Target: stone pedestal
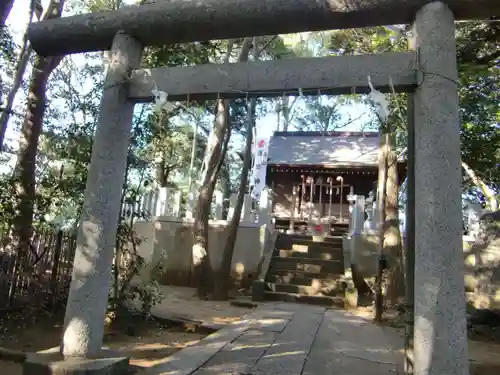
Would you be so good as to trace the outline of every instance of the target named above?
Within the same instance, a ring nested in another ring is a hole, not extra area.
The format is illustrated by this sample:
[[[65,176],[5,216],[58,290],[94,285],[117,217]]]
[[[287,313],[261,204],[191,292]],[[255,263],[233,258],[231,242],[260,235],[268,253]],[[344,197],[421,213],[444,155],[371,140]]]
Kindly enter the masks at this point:
[[[100,355],[89,358],[63,358],[59,352],[59,348],[53,348],[48,350],[36,353],[29,353],[23,366],[23,375],[125,375],[129,373],[129,359],[111,351],[103,351]]]
[[[458,107],[456,50],[454,16],[447,6],[438,1],[426,5],[417,13],[413,29],[418,58],[419,85],[414,92],[415,172],[415,281],[414,375],[469,375],[465,310],[464,265],[462,242],[460,123]]]

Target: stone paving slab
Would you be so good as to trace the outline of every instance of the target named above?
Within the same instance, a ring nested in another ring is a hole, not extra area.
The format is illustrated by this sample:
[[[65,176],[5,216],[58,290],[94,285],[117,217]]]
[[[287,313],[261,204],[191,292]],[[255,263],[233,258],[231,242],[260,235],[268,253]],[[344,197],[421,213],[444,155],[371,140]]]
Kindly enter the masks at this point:
[[[165,361],[148,369],[141,373],[141,375],[190,375],[202,366],[218,353],[220,350],[243,334],[248,328],[247,324],[238,324],[233,326],[229,326],[204,338],[197,345],[189,346],[170,356],[165,358]]]
[[[306,305],[301,311],[297,311],[290,322],[278,336],[275,342],[257,362],[253,368],[248,372],[254,375],[265,375],[269,374],[282,375],[300,375],[307,357],[320,325],[323,319],[323,315],[314,313],[315,310]]]
[[[372,375],[397,374],[401,369],[403,361],[402,354],[396,354],[403,342],[397,340],[390,328],[377,326],[368,320],[343,311],[328,310],[314,306],[295,304],[280,304],[263,304],[245,319],[227,326],[202,340],[198,344],[184,349],[165,359],[164,363],[151,368],[140,374],[145,375],[234,375],[250,374],[255,375],[359,375],[368,373]]]
[[[398,346],[404,343],[394,341],[395,335],[387,335],[385,331],[390,328],[377,326],[366,319],[358,317],[346,312],[330,310],[325,313],[325,318],[319,330],[304,368],[303,375],[316,375],[320,374],[339,375],[356,375],[365,374],[369,367],[369,375],[395,374],[402,373],[403,356],[397,354]]]
[[[248,330],[234,341],[226,346],[213,357],[200,369],[196,371],[193,375],[223,375],[244,374],[249,373],[251,368],[274,342],[276,334],[272,332],[266,332],[255,330]]]

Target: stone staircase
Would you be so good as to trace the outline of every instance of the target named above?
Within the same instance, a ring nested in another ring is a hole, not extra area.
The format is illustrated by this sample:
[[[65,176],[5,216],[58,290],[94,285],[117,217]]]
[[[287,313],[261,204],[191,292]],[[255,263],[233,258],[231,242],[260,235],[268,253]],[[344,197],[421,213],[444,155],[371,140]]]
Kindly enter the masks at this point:
[[[264,300],[296,302],[301,302],[326,306],[344,306],[344,295],[346,286],[344,280],[344,263],[342,245],[342,237],[348,230],[348,225],[336,225],[333,231],[334,235],[323,238],[319,241],[310,236],[293,234],[278,234],[269,267],[265,278],[266,286],[264,293]]]

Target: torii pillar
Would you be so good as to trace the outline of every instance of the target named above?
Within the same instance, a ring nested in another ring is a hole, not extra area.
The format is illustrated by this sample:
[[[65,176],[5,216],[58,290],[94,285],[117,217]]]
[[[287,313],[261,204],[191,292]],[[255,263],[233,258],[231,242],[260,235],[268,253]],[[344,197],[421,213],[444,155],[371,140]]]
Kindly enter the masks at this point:
[[[413,26],[415,46],[418,56],[418,86],[414,94],[415,178],[415,224],[414,351],[414,375],[469,375],[465,307],[464,266],[462,242],[461,177],[460,129],[454,16],[448,7],[439,1],[425,5],[417,14]]]
[[[138,68],[141,60],[142,45],[131,36],[118,32],[114,39],[111,50],[111,59],[105,82],[100,107],[99,121],[94,139],[90,168],[87,180],[82,215],[77,236],[77,243],[71,284],[67,303],[61,351],[65,357],[80,357],[91,358],[99,355],[103,340],[105,316],[107,307],[114,247],[116,242],[117,224],[126,166],[126,162],[131,130],[134,104],[129,101],[127,80],[132,69]]]

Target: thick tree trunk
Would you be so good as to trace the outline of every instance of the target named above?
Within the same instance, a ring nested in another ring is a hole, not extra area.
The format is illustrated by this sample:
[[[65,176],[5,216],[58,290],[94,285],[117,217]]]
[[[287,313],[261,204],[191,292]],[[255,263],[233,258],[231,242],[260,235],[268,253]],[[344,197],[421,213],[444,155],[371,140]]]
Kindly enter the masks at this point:
[[[46,57],[36,56],[28,92],[26,112],[21,131],[21,137],[19,145],[18,158],[14,174],[17,197],[17,214],[13,221],[12,236],[12,245],[16,248],[20,261],[21,271],[26,268],[32,232],[33,217],[35,197],[35,174],[37,150],[42,127],[46,103],[46,87],[50,75],[60,62],[63,57]],[[64,0],[53,0],[49,6],[48,17],[60,17],[63,8]]]
[[[195,280],[198,290],[198,294],[200,298],[207,298],[209,293],[213,291],[213,282],[211,264],[208,250],[209,214],[219,168],[223,154],[223,149],[224,141],[229,131],[228,110],[228,104],[226,100],[217,100],[217,111],[214,129],[212,136],[213,146],[207,145],[207,150],[208,154],[205,160],[205,173],[200,188],[194,216],[193,236],[194,240],[192,252]]]
[[[385,213],[386,203],[385,205],[386,197],[387,173],[389,145],[388,135],[386,129],[382,129],[381,133],[378,160],[379,165],[378,170],[377,201],[379,217],[374,219],[379,221],[379,240],[378,271],[375,284],[375,315],[374,317],[375,321],[382,321],[383,305],[383,275],[385,266],[384,241],[384,230],[386,217]],[[387,124],[382,124],[383,128]]]
[[[399,213],[398,200],[399,192],[396,141],[394,131],[388,137],[388,160],[386,189],[384,236],[383,248],[387,258],[391,260],[390,268],[387,271],[387,279],[386,302],[386,306],[394,306],[404,302],[405,290],[405,283],[403,251],[401,235],[399,225]]]
[[[200,298],[207,298],[209,293],[213,290],[213,283],[212,272],[208,247],[208,238],[209,226],[208,222],[211,204],[218,174],[225,155],[225,148],[230,136],[229,105],[229,100],[219,99],[216,105],[216,117],[213,131],[208,140],[199,194],[194,215],[193,234],[194,240],[192,250],[192,260],[194,268],[195,283],[198,289],[198,294]],[[248,60],[248,56],[251,44],[251,38],[245,38],[239,58],[240,62]],[[233,44],[229,44],[228,51],[225,61],[227,64]]]
[[[248,107],[247,132],[243,167],[239,187],[238,198],[231,221],[226,244],[223,253],[221,266],[219,270],[215,284],[215,298],[221,300],[227,300],[230,287],[230,283],[232,260],[240,221],[244,198],[247,189],[249,172],[252,164],[252,152],[253,130],[255,119],[256,98],[252,98],[249,103]]]
[[[495,193],[475,172],[469,165],[462,161],[461,163],[462,167],[466,173],[476,186],[479,188],[486,199],[490,210],[494,212],[498,210],[498,201]]]

